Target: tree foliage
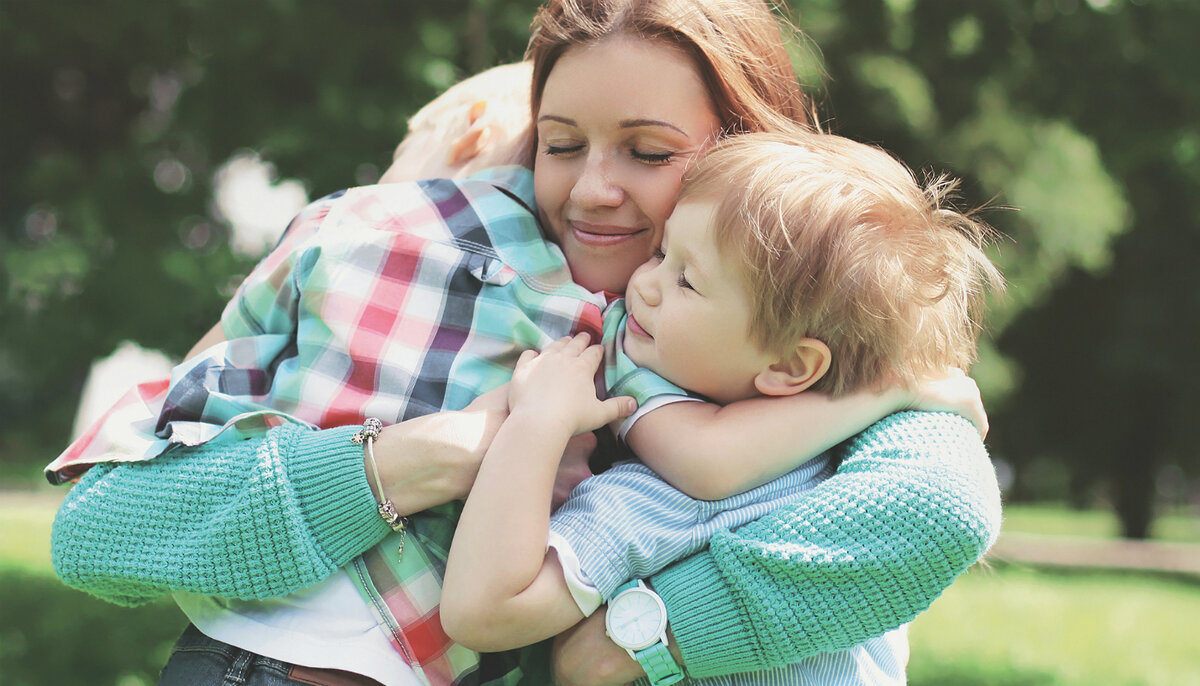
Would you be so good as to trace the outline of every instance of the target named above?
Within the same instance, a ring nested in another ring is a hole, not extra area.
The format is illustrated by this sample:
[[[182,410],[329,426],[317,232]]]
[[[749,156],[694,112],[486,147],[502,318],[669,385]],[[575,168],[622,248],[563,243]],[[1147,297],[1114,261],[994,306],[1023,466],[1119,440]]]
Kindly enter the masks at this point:
[[[1187,282],[1200,226],[1200,83],[1194,78],[1200,7],[1189,0],[986,0],[967,4],[924,0],[795,0],[783,10],[812,41],[794,46],[803,81],[821,100],[829,129],[889,148],[913,167],[949,171],[964,179],[963,204],[993,206],[986,216],[1003,235],[994,252],[1011,285],[997,304],[975,373],[989,398],[995,450],[1019,467],[1016,495],[1038,491],[1036,463],[1050,461],[1064,467],[1077,499],[1098,491],[1111,494],[1131,535],[1145,534],[1157,467],[1175,463],[1194,473],[1198,461],[1185,442],[1183,417],[1194,412],[1197,375],[1192,351],[1199,289]],[[414,110],[460,76],[521,55],[536,1],[452,0],[436,3],[367,0],[338,4],[312,0],[41,3],[25,0],[0,6],[0,214],[0,446],[37,445],[43,459],[55,451],[36,435],[64,435],[88,364],[126,338],[179,355],[216,320],[232,285],[252,261],[229,250],[229,223],[212,204],[214,175],[226,161],[249,150],[270,163],[281,178],[301,179],[311,197],[376,178]]]

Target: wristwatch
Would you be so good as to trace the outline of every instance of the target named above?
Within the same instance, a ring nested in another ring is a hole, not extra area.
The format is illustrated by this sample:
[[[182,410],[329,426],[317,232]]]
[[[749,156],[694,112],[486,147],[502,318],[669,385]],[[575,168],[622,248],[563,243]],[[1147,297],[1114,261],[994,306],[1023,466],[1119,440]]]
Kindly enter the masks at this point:
[[[666,607],[661,598],[640,579],[622,585],[609,603],[605,621],[607,635],[641,664],[653,686],[666,686],[684,680],[684,673],[675,661],[668,647]]]

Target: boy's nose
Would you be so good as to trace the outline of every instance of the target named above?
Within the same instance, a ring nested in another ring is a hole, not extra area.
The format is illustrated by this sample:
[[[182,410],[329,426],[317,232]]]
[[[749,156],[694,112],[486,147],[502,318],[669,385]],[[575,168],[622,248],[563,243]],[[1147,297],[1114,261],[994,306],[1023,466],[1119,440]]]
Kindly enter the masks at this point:
[[[656,277],[662,266],[650,267],[643,267],[635,272],[629,283],[629,288],[634,290],[640,299],[648,306],[657,306],[661,300],[661,290]]]

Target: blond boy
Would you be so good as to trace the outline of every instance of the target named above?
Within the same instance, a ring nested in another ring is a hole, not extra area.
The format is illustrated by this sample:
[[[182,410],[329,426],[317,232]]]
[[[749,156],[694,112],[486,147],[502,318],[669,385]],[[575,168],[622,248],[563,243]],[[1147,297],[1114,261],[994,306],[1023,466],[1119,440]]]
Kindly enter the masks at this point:
[[[582,336],[560,341],[539,355],[527,353],[517,366],[509,393],[510,415],[491,446],[458,525],[447,569],[442,619],[451,636],[479,650],[497,650],[537,641],[567,629],[625,585],[703,547],[714,533],[756,519],[821,482],[835,467],[828,453],[809,461],[814,433],[835,434],[840,411],[826,412],[809,389],[896,406],[897,383],[911,387],[949,367],[965,368],[973,361],[982,293],[1001,279],[981,249],[988,228],[943,204],[953,185],[941,180],[923,189],[904,166],[882,151],[831,135],[794,132],[737,136],[711,150],[688,176],[659,254],[634,274],[627,293],[628,316],[616,345],[634,362],[713,402],[671,403],[641,414],[621,431],[644,464],[627,463],[585,482],[551,520],[548,493],[562,445],[573,435],[595,429],[612,416],[611,403],[597,400],[591,378],[604,353]],[[903,683],[904,636],[892,634],[864,643],[865,652],[819,655],[768,675],[745,675],[738,683],[828,674],[831,666],[849,683]],[[888,387],[875,397],[865,390]]]

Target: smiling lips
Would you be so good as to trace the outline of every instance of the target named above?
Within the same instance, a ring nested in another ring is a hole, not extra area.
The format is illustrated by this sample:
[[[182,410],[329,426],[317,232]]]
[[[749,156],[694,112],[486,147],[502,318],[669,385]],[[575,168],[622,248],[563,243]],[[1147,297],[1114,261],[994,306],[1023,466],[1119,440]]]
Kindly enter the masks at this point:
[[[618,226],[592,224],[581,222],[571,221],[569,224],[575,240],[582,244],[600,247],[612,246],[633,239],[641,234],[645,233],[648,229],[622,227]]]
[[[632,313],[630,311],[627,318],[627,330],[635,335],[649,339],[653,339],[653,336],[646,331],[640,324]]]

